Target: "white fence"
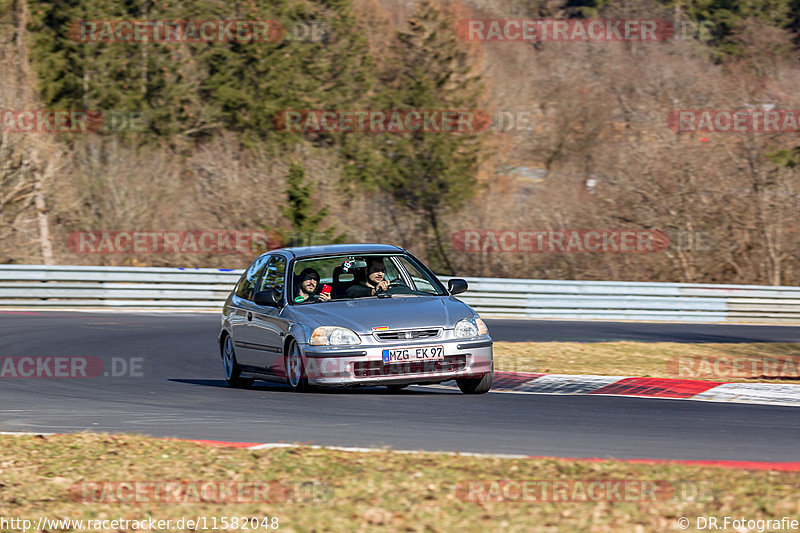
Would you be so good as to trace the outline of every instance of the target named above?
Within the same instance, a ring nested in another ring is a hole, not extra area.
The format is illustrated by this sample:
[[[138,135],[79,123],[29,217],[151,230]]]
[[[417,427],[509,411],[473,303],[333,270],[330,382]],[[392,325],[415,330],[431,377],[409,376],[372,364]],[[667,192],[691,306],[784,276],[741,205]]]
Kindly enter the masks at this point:
[[[497,278],[468,278],[469,291],[458,297],[472,306],[483,316],[509,316],[539,318],[706,322],[752,322],[800,324],[800,287],[585,281],[524,280]],[[241,274],[241,270],[115,267],[0,265],[0,307],[31,308],[218,309]]]

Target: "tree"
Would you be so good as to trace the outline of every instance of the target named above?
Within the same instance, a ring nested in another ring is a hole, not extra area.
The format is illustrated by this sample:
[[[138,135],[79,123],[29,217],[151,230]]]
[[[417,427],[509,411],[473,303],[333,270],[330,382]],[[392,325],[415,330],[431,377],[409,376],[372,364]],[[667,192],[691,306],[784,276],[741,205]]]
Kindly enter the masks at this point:
[[[369,187],[380,189],[389,194],[395,202],[420,220],[421,232],[433,234],[426,251],[433,268],[454,272],[443,240],[443,216],[464,205],[476,192],[476,174],[483,137],[479,131],[482,125],[474,122],[473,127],[461,132],[429,131],[420,128],[399,132],[376,134],[372,137],[374,152],[360,151],[356,156],[351,152],[355,164],[345,168],[350,177]],[[440,111],[447,110],[476,111],[482,90],[479,78],[475,73],[468,52],[454,31],[455,23],[430,1],[426,0],[418,5],[405,30],[398,32],[392,49],[393,53],[381,75],[383,90],[374,100],[374,108],[390,111]]]
[[[287,187],[286,192],[288,199],[287,204],[281,208],[281,213],[290,221],[291,229],[277,229],[285,246],[303,246],[319,244],[339,244],[345,242],[346,238],[344,234],[338,233],[334,227],[322,228],[322,224],[328,213],[328,208],[324,206],[316,211],[312,197],[312,185],[305,182],[305,170],[301,165],[293,163],[290,167],[287,176]],[[273,231],[268,227],[266,231]]]
[[[762,0],[758,2],[746,2],[738,0],[660,0],[664,3],[677,9],[684,9],[690,21],[711,26],[711,39],[708,43],[716,53],[717,61],[725,59],[729,56],[736,56],[740,54],[745,43],[737,42],[736,36],[748,22],[758,21],[766,26],[796,31],[797,4],[795,0]]]
[[[289,0],[255,0],[239,4],[216,0],[150,0],[71,2],[31,0],[31,56],[39,77],[42,102],[50,109],[75,109],[139,111],[149,118],[150,136],[138,135],[136,140],[177,144],[204,139],[223,130],[237,132],[249,146],[271,140],[276,145],[297,140],[295,136],[275,131],[272,120],[281,109],[334,108],[349,105],[371,89],[369,49],[352,13],[349,0],[310,0],[302,3]],[[275,22],[270,28],[285,28],[285,34],[271,29],[267,41],[198,42],[191,39],[178,42],[127,41],[82,42],[79,21],[107,21],[111,20],[199,21],[204,20],[257,20]],[[299,35],[298,28],[309,28],[313,23],[323,30],[314,35]]]

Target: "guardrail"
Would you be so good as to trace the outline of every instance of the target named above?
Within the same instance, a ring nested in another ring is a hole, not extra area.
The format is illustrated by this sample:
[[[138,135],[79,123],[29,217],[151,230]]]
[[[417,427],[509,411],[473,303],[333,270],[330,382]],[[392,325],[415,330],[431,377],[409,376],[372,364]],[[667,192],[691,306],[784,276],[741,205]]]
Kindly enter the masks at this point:
[[[219,308],[241,275],[242,270],[212,269],[73,266],[0,265],[0,307],[81,308],[85,307],[102,308],[196,309]]]
[[[531,280],[497,278],[468,278],[469,292],[458,296],[484,316],[505,316],[585,320],[590,319],[655,321],[800,323],[800,287],[589,281]],[[0,307],[31,308],[102,308],[133,309],[218,309],[240,276],[241,270],[210,269],[13,265],[0,265]]]
[[[647,321],[800,323],[800,287],[665,283],[543,280],[517,280],[498,278],[468,278],[469,290],[463,299],[482,315],[499,315],[535,318],[628,320]]]

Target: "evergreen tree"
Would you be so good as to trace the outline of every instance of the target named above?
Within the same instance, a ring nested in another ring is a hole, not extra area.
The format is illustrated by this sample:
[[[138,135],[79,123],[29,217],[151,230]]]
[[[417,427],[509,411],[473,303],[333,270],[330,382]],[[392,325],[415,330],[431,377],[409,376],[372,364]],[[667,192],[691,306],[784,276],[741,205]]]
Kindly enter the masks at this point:
[[[789,168],[795,168],[800,166],[800,145],[791,149],[783,149],[772,152],[766,154],[767,158],[776,165],[783,166]]]
[[[787,27],[795,36],[795,42],[800,41],[800,0],[790,0],[789,5],[789,21]]]
[[[738,54],[739,46],[731,39],[746,19],[756,19],[781,28],[790,28],[792,23],[791,6],[792,0],[761,0],[757,2],[751,2],[740,0],[690,0],[683,5],[684,1],[674,2],[685,8],[690,20],[699,23],[707,22],[712,24],[712,40],[710,44],[718,47],[722,54]]]
[[[800,41],[800,0],[761,0],[757,1],[735,0],[655,0],[652,4],[659,4],[665,8],[666,13],[677,10],[684,13],[692,22],[708,28],[708,32],[699,33],[698,37],[710,38],[708,42],[714,50],[716,59],[721,60],[728,56],[739,54],[740,46],[733,37],[747,19],[754,19],[779,28],[786,29],[796,34]],[[617,10],[626,8],[636,4],[620,4],[611,0],[565,0],[560,6],[570,17],[583,18],[616,17]],[[530,0],[529,9],[533,12],[541,11],[541,1]],[[644,0],[640,6],[648,7]]]
[[[476,192],[476,174],[482,140],[479,124],[473,123],[474,130],[459,132],[435,132],[419,130],[372,135],[374,152],[367,151],[363,146],[348,153],[355,164],[345,167],[351,178],[363,184],[389,193],[395,202],[420,219],[424,232],[433,235],[427,251],[429,261],[435,269],[453,272],[444,239],[442,219],[447,213],[464,205]],[[417,111],[448,110],[476,111],[482,89],[463,44],[454,32],[455,23],[430,1],[424,0],[418,6],[409,21],[407,28],[396,35],[393,53],[381,78],[384,89],[375,99],[374,108],[384,110],[413,110]]]
[[[84,41],[81,37],[81,22],[158,19],[174,20],[184,18],[176,3],[141,0],[130,2],[114,2],[110,0],[67,3],[48,0],[34,0],[30,2],[32,20],[29,26],[31,37],[31,58],[39,78],[39,87],[44,104],[50,109],[76,109],[143,113],[154,133],[165,136],[175,135],[189,123],[197,105],[196,90],[187,71],[193,67],[191,45],[157,42],[124,41],[120,42]]]
[[[349,0],[317,0],[313,2],[282,2],[272,2],[272,17],[285,21],[290,34],[295,22],[311,24],[321,23],[325,30],[324,39],[315,43],[289,39],[263,46],[235,43],[229,47],[215,47],[209,57],[210,76],[202,92],[219,105],[229,129],[244,133],[247,141],[260,142],[267,138],[280,145],[298,140],[299,134],[275,133],[274,124],[276,113],[285,110],[316,109],[345,109],[358,103],[371,88],[370,62],[366,39],[356,28],[356,22],[352,13]],[[336,140],[331,136],[321,136],[312,140],[319,144],[332,144]]]
[[[346,236],[339,233],[332,227],[322,229],[322,224],[328,213],[328,207],[324,206],[316,211],[312,198],[312,185],[305,182],[305,170],[301,165],[292,163],[287,176],[287,187],[286,192],[288,199],[287,204],[281,208],[281,212],[290,222],[292,228],[272,230],[268,228],[267,231],[275,231],[280,235],[285,246],[304,246],[320,244],[339,244],[345,242]]]
[[[298,140],[296,136],[274,132],[273,118],[280,109],[339,108],[356,101],[372,89],[366,39],[357,31],[349,0],[310,0],[302,3],[289,0],[255,0],[239,4],[220,0],[101,0],[66,2],[59,0],[30,0],[31,58],[39,76],[42,100],[49,109],[72,109],[140,111],[150,118],[151,140],[192,141],[222,130],[239,132],[249,144],[275,140],[277,145]],[[286,30],[285,38],[264,41],[200,42],[82,42],[76,39],[76,22],[110,20],[261,20],[278,21]],[[316,41],[296,39],[293,31],[297,23],[316,23],[325,27],[324,39]]]

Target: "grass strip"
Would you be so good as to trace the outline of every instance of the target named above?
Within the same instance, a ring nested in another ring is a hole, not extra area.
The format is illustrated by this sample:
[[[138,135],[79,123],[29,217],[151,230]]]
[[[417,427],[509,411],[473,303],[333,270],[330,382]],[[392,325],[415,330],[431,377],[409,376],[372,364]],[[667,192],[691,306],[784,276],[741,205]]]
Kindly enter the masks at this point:
[[[39,437],[0,435],[0,516],[36,519],[43,514],[52,519],[173,519],[204,516],[209,523],[212,517],[278,517],[281,531],[565,531],[677,531],[676,520],[686,516],[694,527],[697,517],[726,516],[758,520],[800,516],[800,501],[797,497],[800,472],[753,471],[672,464],[638,464],[619,461],[583,461],[548,459],[506,459],[434,454],[365,453],[303,447],[262,450],[222,449],[193,443],[137,436],[82,433]],[[215,500],[196,503],[115,500],[112,490],[99,502],[100,492],[76,492],[74,488],[121,482],[160,483],[201,481],[255,483],[307,488],[274,501],[248,501],[244,503]],[[544,485],[567,481],[569,499],[575,499],[575,488],[599,481],[607,485],[624,479],[629,487],[641,482],[671,488],[658,494],[658,499],[625,495],[625,501],[615,501],[605,492],[598,501],[538,501],[535,489],[525,497],[513,491],[514,483],[537,481]],[[232,527],[217,530],[243,531]]]
[[[570,342],[494,342],[495,369],[503,371],[520,371],[561,374],[582,374],[693,379],[728,382],[800,383],[800,343],[763,343],[711,344],[620,342],[583,343]]]

